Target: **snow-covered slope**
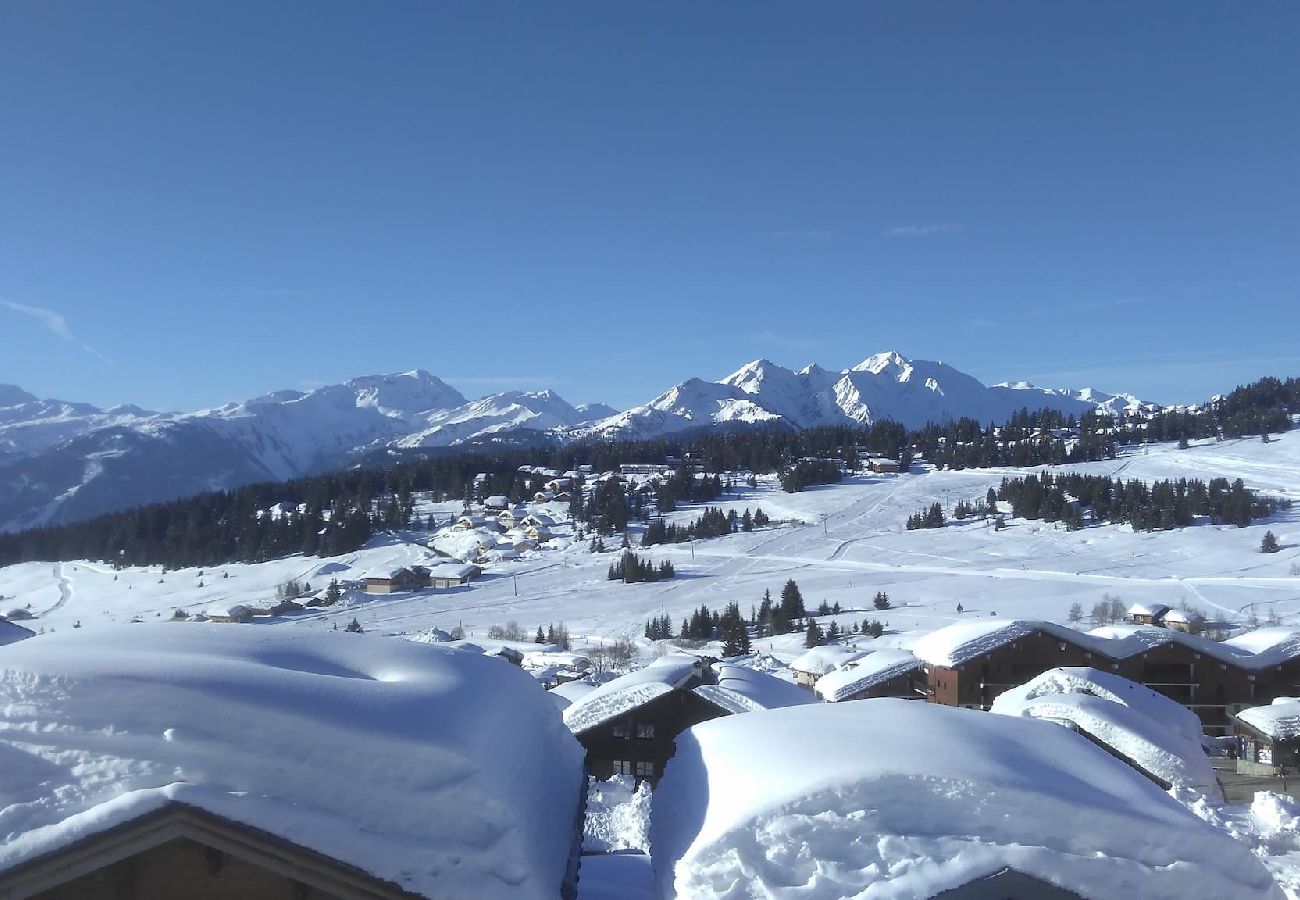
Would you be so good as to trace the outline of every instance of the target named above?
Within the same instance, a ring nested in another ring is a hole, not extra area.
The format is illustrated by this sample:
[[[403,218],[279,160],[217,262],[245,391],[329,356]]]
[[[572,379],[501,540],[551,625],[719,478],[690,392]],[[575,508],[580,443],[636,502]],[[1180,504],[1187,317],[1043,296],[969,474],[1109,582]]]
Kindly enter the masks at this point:
[[[1129,395],[1108,395],[1089,389],[1078,391],[1041,389],[1025,383],[990,387],[944,363],[909,359],[893,351],[872,355],[857,365],[837,372],[812,364],[796,372],[761,358],[749,363],[716,383],[690,378],[645,404],[579,430],[599,437],[644,438],[709,425],[764,424],[779,423],[799,428],[833,425],[862,425],[888,419],[912,427],[964,417],[1000,423],[1021,409],[1054,408],[1075,416],[1093,410],[1121,411],[1130,407],[1147,406]]]
[[[562,430],[610,413],[608,406],[576,409],[553,392],[509,392],[471,401],[433,375],[417,370],[398,374],[363,377],[309,391],[279,391],[239,403],[183,414],[158,414],[132,407],[101,410],[90,405],[38,399],[16,387],[0,385],[0,530],[71,521],[119,508],[265,480],[282,480],[346,465],[367,452],[392,448],[446,446],[518,429]]]

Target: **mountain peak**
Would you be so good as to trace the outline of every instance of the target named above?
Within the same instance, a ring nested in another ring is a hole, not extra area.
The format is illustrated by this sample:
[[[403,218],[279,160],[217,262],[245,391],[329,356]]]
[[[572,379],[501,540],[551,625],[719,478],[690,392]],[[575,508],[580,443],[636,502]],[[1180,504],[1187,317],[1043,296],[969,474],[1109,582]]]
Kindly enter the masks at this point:
[[[874,375],[879,375],[887,372],[894,375],[899,380],[906,380],[913,367],[912,361],[893,350],[878,353],[870,356],[849,370],[853,372],[868,372]]]
[[[37,401],[37,397],[15,385],[9,384],[0,384],[0,407],[16,406]]]

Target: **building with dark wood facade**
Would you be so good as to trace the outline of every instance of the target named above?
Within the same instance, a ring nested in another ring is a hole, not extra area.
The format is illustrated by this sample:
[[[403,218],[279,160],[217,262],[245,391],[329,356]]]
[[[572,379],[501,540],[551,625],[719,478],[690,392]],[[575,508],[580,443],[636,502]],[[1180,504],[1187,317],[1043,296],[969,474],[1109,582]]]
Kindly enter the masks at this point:
[[[1235,710],[1300,691],[1300,629],[1266,628],[1221,643],[1169,628],[1132,625],[1108,626],[1085,633],[1047,621],[991,620],[955,624],[925,635],[912,650],[924,664],[929,702],[987,710],[1000,693],[1057,666],[1088,666],[1118,674],[1179,702],[1199,715],[1207,734],[1230,734]]]
[[[627,674],[592,690],[563,710],[565,721],[587,752],[587,770],[595,778],[606,779],[618,773],[656,784],[674,753],[676,736],[691,726],[723,715],[815,702],[811,693],[768,674],[682,654],[661,658],[645,668]]]

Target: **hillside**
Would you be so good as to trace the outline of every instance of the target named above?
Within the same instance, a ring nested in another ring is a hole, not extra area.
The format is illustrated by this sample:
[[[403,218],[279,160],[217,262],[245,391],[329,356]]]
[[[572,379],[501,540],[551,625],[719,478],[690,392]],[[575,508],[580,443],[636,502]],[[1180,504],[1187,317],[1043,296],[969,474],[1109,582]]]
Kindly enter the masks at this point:
[[[1296,508],[1244,528],[1203,524],[1167,532],[1137,533],[1127,526],[1093,525],[1074,532],[1043,522],[1010,518],[1001,532],[982,519],[950,523],[940,530],[906,531],[906,516],[936,500],[950,509],[960,499],[978,499],[1005,475],[1026,474],[1024,468],[933,472],[918,465],[913,475],[853,475],[841,483],[786,495],[769,476],[750,488],[741,480],[717,505],[740,510],[761,507],[777,524],[753,532],[645,550],[644,556],[674,561],[679,577],[661,583],[626,585],[605,578],[617,552],[591,553],[587,541],[571,543],[569,526],[558,524],[551,544],[520,559],[492,562],[479,580],[455,590],[375,597],[352,595],[344,607],[293,614],[276,627],[333,628],[356,618],[369,631],[410,636],[460,625],[479,638],[492,626],[516,620],[530,633],[540,625],[563,621],[580,642],[640,637],[646,619],[666,613],[676,623],[702,604],[716,610],[735,600],[744,610],[794,577],[809,605],[841,603],[841,625],[880,617],[892,633],[929,629],[974,616],[1035,617],[1063,622],[1075,601],[1088,611],[1107,594],[1131,602],[1187,604],[1231,621],[1266,620],[1271,613],[1288,623],[1300,623],[1300,523]],[[428,561],[427,533],[411,531],[337,558],[293,557],[270,562],[162,572],[157,566],[116,570],[96,562],[28,563],[0,569],[0,610],[31,605],[33,630],[96,626],[238,602],[267,601],[277,584],[292,578],[322,589],[331,578],[346,580],[372,569]],[[1242,477],[1250,487],[1278,497],[1300,499],[1300,435],[1289,433],[1264,444],[1257,439],[1195,442],[1182,452],[1171,444],[1125,449],[1118,459],[1070,466],[1069,470],[1131,478]],[[798,635],[762,639],[761,649],[789,659],[801,652]],[[416,513],[446,522],[461,504],[419,501]],[[1277,555],[1258,552],[1264,531],[1274,531],[1283,547]],[[882,614],[870,607],[876,591],[886,591],[897,607]],[[683,524],[699,515],[699,507],[683,507],[668,518]],[[544,508],[563,520],[563,506]]]

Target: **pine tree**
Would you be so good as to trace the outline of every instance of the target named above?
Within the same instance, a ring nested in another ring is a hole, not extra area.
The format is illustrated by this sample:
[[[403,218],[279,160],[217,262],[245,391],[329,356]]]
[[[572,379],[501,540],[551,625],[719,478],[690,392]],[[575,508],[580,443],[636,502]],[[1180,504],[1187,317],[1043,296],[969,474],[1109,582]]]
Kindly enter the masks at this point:
[[[891,602],[887,593],[883,592],[877,592],[873,599],[873,604],[876,609],[881,610],[887,610],[892,608]]]
[[[806,612],[802,595],[795,581],[790,578],[783,588],[781,598],[783,611],[787,619],[793,620],[800,619],[806,616]]]
[[[347,625],[344,630],[350,633],[363,633],[363,628],[355,617]]]
[[[811,648],[821,646],[824,642],[824,637],[822,631],[816,622],[810,622],[805,634],[804,647]]]
[[[537,631],[534,642],[538,644],[545,644],[545,635],[541,626],[539,624]]]
[[[1275,553],[1279,552],[1280,548],[1279,542],[1271,530],[1266,532],[1261,542],[1260,549],[1262,553]]]

